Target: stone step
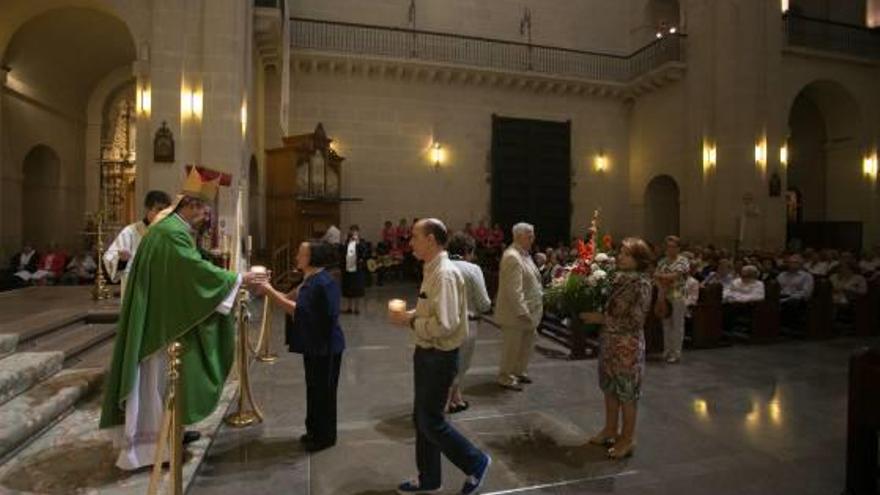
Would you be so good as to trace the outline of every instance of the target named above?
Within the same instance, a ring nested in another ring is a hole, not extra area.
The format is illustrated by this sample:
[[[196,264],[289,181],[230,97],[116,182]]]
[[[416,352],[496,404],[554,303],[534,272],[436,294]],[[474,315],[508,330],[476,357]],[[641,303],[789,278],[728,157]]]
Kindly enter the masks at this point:
[[[17,334],[0,334],[0,358],[1,358],[15,351],[17,346],[18,338]]]
[[[17,352],[0,360],[0,405],[4,404],[18,395],[26,391],[36,384],[53,375],[62,369],[64,358],[63,352]]]
[[[64,357],[66,361],[76,357],[82,353],[103,342],[115,336],[116,332],[116,323],[93,324],[80,322],[73,325],[58,329],[52,332],[18,345],[19,351],[42,352],[60,351],[64,353]]]
[[[93,368],[108,369],[111,361],[115,338],[110,338],[97,344],[73,358],[65,362],[65,367],[74,369]]]
[[[104,375],[102,369],[79,369],[61,371],[0,406],[0,460],[11,452],[52,425],[75,406],[80,399],[99,388]]]
[[[7,334],[16,334],[20,343],[24,343],[28,340],[36,338],[84,319],[88,316],[88,311],[76,308],[64,308],[47,310],[8,322],[0,324],[0,333]]]

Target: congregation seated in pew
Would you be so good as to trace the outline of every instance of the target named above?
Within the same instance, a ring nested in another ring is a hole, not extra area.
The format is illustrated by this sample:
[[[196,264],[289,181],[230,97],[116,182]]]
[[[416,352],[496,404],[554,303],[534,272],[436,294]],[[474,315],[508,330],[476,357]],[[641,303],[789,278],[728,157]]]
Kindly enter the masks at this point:
[[[747,265],[742,267],[739,277],[733,280],[728,286],[723,288],[722,297],[724,316],[724,326],[726,331],[735,331],[742,325],[749,333],[754,323],[755,311],[757,304],[765,300],[765,287],[763,282],[759,279],[760,273],[755,265]]]
[[[855,271],[858,267],[853,259],[842,260],[837,271],[828,278],[832,286],[832,299],[834,311],[834,319],[846,322],[853,322],[855,305],[857,300],[868,293],[868,285],[865,277]]]
[[[780,286],[780,301],[782,313],[782,325],[792,330],[803,328],[807,305],[812,295],[814,284],[813,276],[802,268],[802,258],[798,255],[790,255],[786,261],[786,270],[777,276],[777,281]]]

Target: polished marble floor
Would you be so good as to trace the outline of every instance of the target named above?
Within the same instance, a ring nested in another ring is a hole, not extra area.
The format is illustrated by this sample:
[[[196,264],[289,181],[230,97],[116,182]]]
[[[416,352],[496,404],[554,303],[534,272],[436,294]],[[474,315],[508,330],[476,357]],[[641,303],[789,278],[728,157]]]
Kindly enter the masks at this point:
[[[821,342],[791,342],[768,346],[743,346],[688,352],[680,366],[649,362],[640,408],[637,455],[620,463],[606,460],[601,449],[584,444],[587,437],[600,427],[603,414],[594,361],[569,362],[549,340],[539,338],[531,373],[536,382],[521,393],[504,391],[493,385],[502,343],[499,330],[483,324],[465,391],[472,408],[454,418],[456,426],[495,458],[484,493],[509,494],[773,494],[824,495],[841,493],[844,481],[847,358],[853,349],[880,341],[845,339]],[[272,345],[281,357],[275,364],[254,364],[254,390],[267,418],[263,425],[240,430],[223,427],[208,453],[189,494],[229,494],[390,495],[398,482],[414,473],[414,436],[409,419],[412,399],[411,346],[406,332],[384,322],[385,301],[392,297],[415,296],[414,287],[398,286],[371,289],[361,316],[342,316],[348,347],[344,359],[339,395],[339,444],[328,451],[307,455],[295,440],[304,431],[304,382],[300,357],[281,350],[281,316],[276,313]],[[444,493],[457,493],[464,476],[444,460]]]

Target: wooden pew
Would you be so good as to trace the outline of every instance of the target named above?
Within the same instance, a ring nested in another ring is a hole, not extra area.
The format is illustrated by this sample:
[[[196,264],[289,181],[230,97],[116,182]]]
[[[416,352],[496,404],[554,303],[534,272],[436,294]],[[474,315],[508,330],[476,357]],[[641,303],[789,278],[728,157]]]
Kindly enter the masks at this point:
[[[880,349],[866,349],[858,350],[850,359],[849,372],[846,471],[846,495],[875,495],[880,493],[878,482],[878,434],[880,434]]]
[[[701,288],[697,305],[693,308],[692,343],[694,348],[705,348],[718,347],[721,343],[723,335],[722,296],[723,290],[721,284],[710,284],[705,287]]]
[[[763,343],[772,342],[778,340],[780,335],[781,320],[780,294],[781,290],[780,285],[774,280],[765,281],[765,299],[756,305],[753,314],[750,342]]]
[[[876,281],[868,283],[868,292],[854,303],[856,334],[861,337],[867,337],[880,335],[880,281]]]
[[[814,289],[807,310],[807,331],[806,336],[811,339],[817,339],[830,338],[833,334],[833,313],[832,290],[831,284],[826,277],[816,277],[814,283]]]
[[[598,335],[599,327],[595,325],[586,325],[580,322],[570,319],[567,323],[564,317],[545,310],[538,328],[539,333],[565,347],[569,350],[569,360],[581,360],[596,357],[599,350],[599,344]]]

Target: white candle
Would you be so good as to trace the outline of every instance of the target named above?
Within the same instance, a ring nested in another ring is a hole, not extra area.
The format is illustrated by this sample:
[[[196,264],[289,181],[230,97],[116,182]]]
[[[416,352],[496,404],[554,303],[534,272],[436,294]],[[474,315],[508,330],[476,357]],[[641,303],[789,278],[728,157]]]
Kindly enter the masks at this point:
[[[388,302],[388,311],[395,313],[401,313],[406,311],[406,301],[399,299],[393,299]]]
[[[250,271],[254,273],[263,274],[267,273],[267,268],[264,266],[259,265],[255,265],[251,267]]]
[[[248,253],[252,253],[253,247],[252,236],[248,234],[246,244],[246,249]]]

